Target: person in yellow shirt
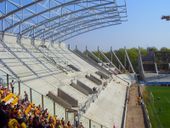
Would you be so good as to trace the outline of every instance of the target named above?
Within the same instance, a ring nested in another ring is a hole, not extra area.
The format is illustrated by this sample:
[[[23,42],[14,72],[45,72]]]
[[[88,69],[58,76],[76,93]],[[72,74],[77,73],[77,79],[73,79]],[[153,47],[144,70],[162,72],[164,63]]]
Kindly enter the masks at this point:
[[[27,128],[27,126],[25,122],[26,119],[23,118],[19,120],[20,126],[20,128]]]
[[[26,123],[24,122],[22,122],[20,126],[22,126],[19,128],[27,128]]]
[[[11,128],[20,128],[20,126],[17,120],[15,119],[10,119],[8,123],[8,127]]]

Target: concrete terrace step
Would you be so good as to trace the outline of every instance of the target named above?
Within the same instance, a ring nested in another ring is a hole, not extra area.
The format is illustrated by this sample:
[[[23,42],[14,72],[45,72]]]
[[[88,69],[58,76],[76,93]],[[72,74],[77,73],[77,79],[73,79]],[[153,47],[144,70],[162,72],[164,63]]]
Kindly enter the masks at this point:
[[[50,92],[47,94],[48,97],[57,103],[65,108],[71,108],[71,105],[63,99],[62,98],[58,96],[54,93],[52,91],[48,91]]]
[[[77,100],[79,105],[82,104],[84,104],[86,102],[87,98],[87,96],[74,88],[73,87],[69,85],[64,85],[66,86],[61,86],[60,89],[72,97]]]
[[[99,77],[99,79],[95,76],[92,74],[88,75],[85,76],[85,77],[93,82],[97,85],[101,85],[102,83],[102,79],[101,81]]]
[[[70,85],[77,90],[81,92],[86,95],[89,95],[89,92],[84,88],[78,84],[72,83]]]
[[[81,79],[77,79],[86,85],[90,88],[93,89],[95,86],[97,89],[98,86],[94,83],[86,78],[79,78]]]

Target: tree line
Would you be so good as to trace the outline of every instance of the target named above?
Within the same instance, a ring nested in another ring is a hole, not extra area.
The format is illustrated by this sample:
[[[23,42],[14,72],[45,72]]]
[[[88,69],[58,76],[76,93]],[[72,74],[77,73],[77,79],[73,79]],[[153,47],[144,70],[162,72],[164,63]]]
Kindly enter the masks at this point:
[[[133,48],[126,49],[127,52],[129,56],[129,58],[132,64],[135,71],[136,72],[138,73],[138,62],[139,52],[138,48],[133,47]],[[117,55],[117,56],[121,62],[126,68],[130,70],[130,66],[127,59],[125,52],[125,49],[123,48],[121,48],[117,50],[112,51]],[[158,51],[165,52],[170,52],[170,48],[163,47],[159,49],[155,47],[150,47],[146,48],[140,48],[140,51],[142,56],[146,56],[148,54],[148,50],[152,50],[154,52]],[[117,60],[115,56],[109,51],[105,51],[107,52],[103,52],[106,57],[110,60],[112,61],[112,63],[118,67],[120,67],[120,65]],[[99,51],[93,51],[93,52],[98,58],[104,62],[107,62],[107,60],[101,55]]]

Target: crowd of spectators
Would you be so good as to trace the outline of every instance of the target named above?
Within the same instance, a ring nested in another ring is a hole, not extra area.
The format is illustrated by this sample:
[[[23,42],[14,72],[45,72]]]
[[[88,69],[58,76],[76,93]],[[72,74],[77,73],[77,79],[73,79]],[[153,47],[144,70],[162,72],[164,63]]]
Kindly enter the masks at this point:
[[[26,92],[24,92],[24,98],[22,99],[17,96],[9,91],[9,89],[4,87],[1,84],[0,87],[0,124],[1,128],[71,128],[75,127],[71,125],[70,121],[66,122],[65,123],[64,118],[60,119],[59,120],[57,116],[53,116],[48,113],[48,109],[42,109],[39,104],[39,106],[36,106],[28,100],[28,96]],[[11,102],[4,100],[4,99],[10,95],[11,94],[13,95],[13,100],[16,100],[17,97],[17,102],[15,103],[11,101]],[[85,128],[81,125],[79,125],[78,128]]]

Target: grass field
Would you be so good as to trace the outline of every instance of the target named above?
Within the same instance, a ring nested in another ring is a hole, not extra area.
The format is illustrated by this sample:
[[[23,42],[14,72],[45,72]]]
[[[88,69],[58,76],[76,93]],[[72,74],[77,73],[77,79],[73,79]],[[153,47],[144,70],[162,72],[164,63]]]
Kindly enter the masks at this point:
[[[156,86],[148,86],[145,88],[144,95],[144,101],[145,101],[151,122],[153,128],[170,128],[170,87]]]

